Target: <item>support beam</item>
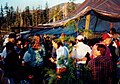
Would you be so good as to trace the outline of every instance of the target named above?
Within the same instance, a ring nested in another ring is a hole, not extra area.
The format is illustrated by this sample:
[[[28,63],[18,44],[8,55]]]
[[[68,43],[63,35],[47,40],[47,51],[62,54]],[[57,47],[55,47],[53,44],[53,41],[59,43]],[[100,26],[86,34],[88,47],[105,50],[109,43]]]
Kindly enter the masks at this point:
[[[86,17],[86,21],[85,28],[87,31],[89,29],[90,21],[90,16],[92,15],[88,14]]]
[[[113,27],[113,23],[111,21],[110,23],[110,29],[114,28]]]
[[[86,22],[85,26],[84,37],[86,37],[88,40],[89,34],[89,32],[85,30],[89,30],[90,22],[90,16],[92,15],[88,14],[86,17]]]
[[[75,24],[76,28],[77,36],[79,31],[78,26],[79,24],[79,20],[76,20]]]

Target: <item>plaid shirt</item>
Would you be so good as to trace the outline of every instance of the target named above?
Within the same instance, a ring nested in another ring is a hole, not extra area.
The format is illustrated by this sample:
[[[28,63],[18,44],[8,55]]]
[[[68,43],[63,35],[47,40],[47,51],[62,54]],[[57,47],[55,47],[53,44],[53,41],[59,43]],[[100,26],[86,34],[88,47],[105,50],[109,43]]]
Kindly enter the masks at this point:
[[[96,82],[96,84],[104,84],[102,83],[107,84],[111,84],[112,80],[111,77],[112,79],[112,71],[113,71],[112,67],[112,63],[111,59],[108,59],[107,56],[99,56],[89,61],[88,66],[89,66],[92,73],[93,77]]]

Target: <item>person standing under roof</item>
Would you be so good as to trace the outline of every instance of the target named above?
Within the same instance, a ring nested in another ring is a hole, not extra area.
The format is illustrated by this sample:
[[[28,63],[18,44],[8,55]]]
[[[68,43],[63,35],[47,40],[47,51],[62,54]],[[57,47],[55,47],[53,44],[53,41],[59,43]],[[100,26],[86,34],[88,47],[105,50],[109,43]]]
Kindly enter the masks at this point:
[[[82,35],[78,35],[76,38],[76,42],[77,42],[75,46],[73,47],[72,54],[72,58],[76,60],[76,64],[77,62],[78,64],[84,62],[85,62],[84,65],[86,63],[87,59],[86,55],[87,56],[89,57],[89,56],[91,52],[91,48],[86,44],[84,44],[83,40],[84,42],[84,37]]]

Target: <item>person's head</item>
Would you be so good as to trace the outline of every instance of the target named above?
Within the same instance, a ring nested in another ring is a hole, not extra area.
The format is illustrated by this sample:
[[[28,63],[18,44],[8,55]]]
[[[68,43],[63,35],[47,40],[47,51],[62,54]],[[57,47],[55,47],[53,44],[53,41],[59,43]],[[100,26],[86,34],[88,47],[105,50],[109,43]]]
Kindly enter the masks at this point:
[[[8,40],[10,42],[15,43],[16,38],[16,34],[15,33],[11,33],[10,35],[9,33]]]
[[[100,53],[103,57],[105,55],[106,51],[106,46],[103,44],[97,44],[97,51],[100,51]]]
[[[53,47],[56,49],[58,48],[58,43],[57,45],[58,41],[55,39],[53,39],[52,42]]]
[[[57,39],[53,39],[52,42],[53,47],[56,49],[57,49],[61,46],[63,46],[63,43]]]
[[[57,48],[60,48],[58,47],[63,46],[63,43],[62,42],[58,42],[57,45],[58,45]]]
[[[112,41],[112,35],[111,35],[108,33],[104,34],[102,36],[102,41],[105,45],[109,45]]]
[[[93,50],[93,54],[96,56],[104,56],[106,52],[106,46],[103,44],[96,44]]]
[[[76,41],[79,42],[83,42],[84,38],[82,35],[79,35],[76,37]]]
[[[40,42],[37,42],[37,41],[33,39],[30,44],[33,50],[37,50],[40,49]]]
[[[6,48],[7,52],[11,52],[14,51],[14,44],[12,42],[8,42],[7,44],[6,42]]]
[[[65,33],[61,33],[61,36],[64,37],[67,35]]]
[[[16,41],[16,45],[18,48],[22,48],[23,46],[22,39],[17,39]]]
[[[66,41],[65,37],[66,39],[66,34],[64,33],[62,33],[60,37],[61,42],[64,43]]]
[[[38,42],[40,42],[40,35],[39,34],[35,34],[33,37],[34,40]]]
[[[116,29],[115,28],[111,28],[110,30],[110,34],[114,35],[116,33]]]

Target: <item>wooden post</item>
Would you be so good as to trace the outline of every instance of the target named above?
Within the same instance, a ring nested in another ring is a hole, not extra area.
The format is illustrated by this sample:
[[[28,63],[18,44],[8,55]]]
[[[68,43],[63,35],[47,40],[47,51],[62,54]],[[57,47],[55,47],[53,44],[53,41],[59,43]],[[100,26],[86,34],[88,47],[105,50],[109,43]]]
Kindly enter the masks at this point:
[[[90,15],[89,13],[86,17],[86,21],[85,28],[87,31],[89,29],[90,21]]]
[[[113,27],[113,23],[111,21],[110,23],[110,29],[114,28]]]
[[[80,21],[76,20],[76,25],[75,23],[76,28],[77,36],[78,34],[78,26],[79,22]]]
[[[86,22],[85,26],[84,37],[88,38],[88,31],[85,30],[89,30],[90,22],[90,15],[89,13],[86,17]]]
[[[56,17],[54,15],[53,20],[54,23],[56,21]]]

